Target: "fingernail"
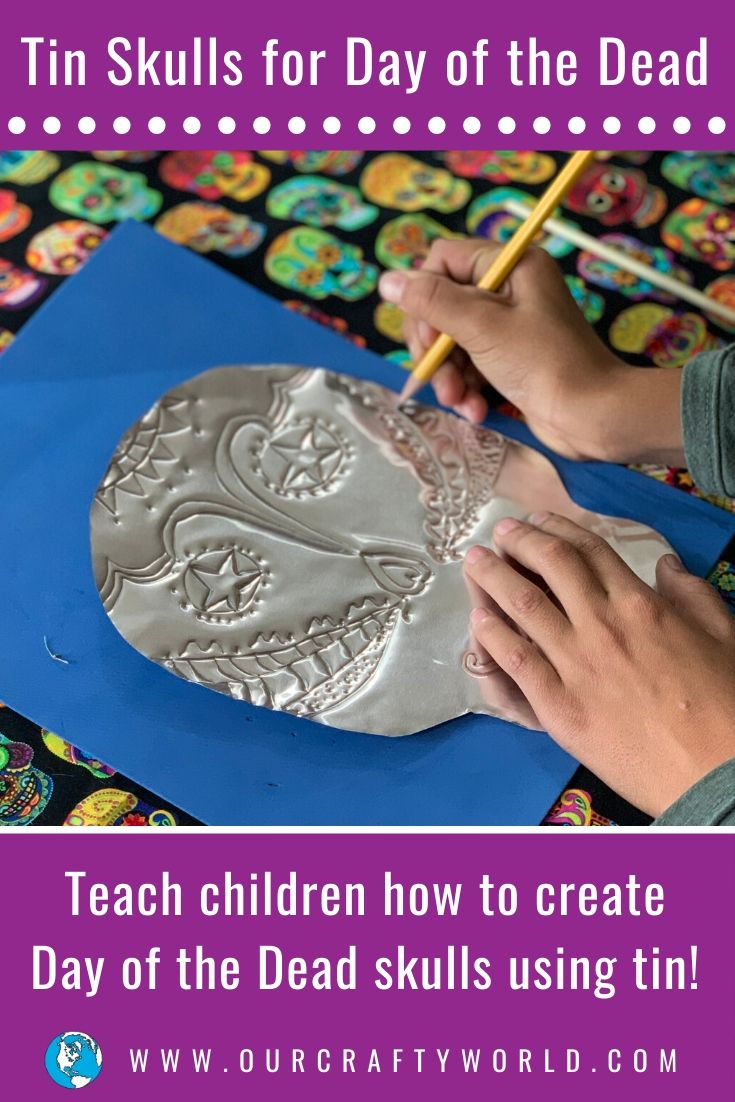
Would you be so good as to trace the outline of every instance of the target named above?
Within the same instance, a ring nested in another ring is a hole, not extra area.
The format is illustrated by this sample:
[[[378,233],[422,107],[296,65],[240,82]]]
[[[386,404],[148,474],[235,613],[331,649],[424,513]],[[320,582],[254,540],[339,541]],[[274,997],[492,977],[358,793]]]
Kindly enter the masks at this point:
[[[488,550],[484,547],[480,545],[476,545],[469,549],[465,557],[466,562],[470,564],[474,564],[478,562],[489,554]]]
[[[676,571],[683,572],[684,568],[683,564],[679,558],[672,554],[668,554],[662,557],[668,568]]]
[[[502,536],[519,527],[520,527],[520,522],[513,518],[504,518],[495,525],[494,532],[495,536]]]
[[[483,608],[479,607],[472,610],[470,617],[471,622],[474,624],[480,623],[488,618],[488,611]]]
[[[529,523],[535,526],[540,526],[550,518],[551,514],[547,511],[539,511],[531,514],[528,518]]]
[[[379,291],[384,300],[394,304],[400,304],[406,284],[406,275],[400,272],[389,272],[383,274],[379,281]]]
[[[467,419],[475,423],[481,423],[484,419],[487,412],[487,401],[482,395],[476,394],[470,397],[465,403]]]

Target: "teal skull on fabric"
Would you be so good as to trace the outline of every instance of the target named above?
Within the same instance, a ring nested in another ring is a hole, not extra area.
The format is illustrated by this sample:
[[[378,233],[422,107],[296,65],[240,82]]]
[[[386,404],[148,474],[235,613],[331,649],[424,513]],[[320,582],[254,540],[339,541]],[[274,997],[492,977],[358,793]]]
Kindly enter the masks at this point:
[[[377,266],[364,262],[362,249],[346,242],[323,230],[304,226],[285,231],[272,242],[265,256],[265,270],[270,279],[282,286],[315,299],[323,299],[330,295],[349,301],[359,300],[374,291],[377,281],[378,271]]]
[[[288,219],[317,227],[335,226],[347,231],[360,229],[374,221],[378,214],[377,208],[363,202],[359,190],[316,175],[307,175],[290,179],[274,187],[267,198],[267,213],[273,217]]]
[[[99,224],[131,218],[142,221],[156,214],[162,205],[162,193],[149,187],[145,175],[98,162],[79,162],[71,166],[56,177],[50,186],[49,197],[53,205],[66,213]]]

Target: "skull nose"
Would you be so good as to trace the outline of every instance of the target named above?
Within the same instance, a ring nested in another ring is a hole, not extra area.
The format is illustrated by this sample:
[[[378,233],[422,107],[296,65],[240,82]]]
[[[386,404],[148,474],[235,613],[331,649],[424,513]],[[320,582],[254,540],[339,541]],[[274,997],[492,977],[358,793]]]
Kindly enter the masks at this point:
[[[389,592],[399,595],[414,595],[423,591],[433,573],[426,563],[415,557],[384,553],[363,554],[364,561],[379,586]]]

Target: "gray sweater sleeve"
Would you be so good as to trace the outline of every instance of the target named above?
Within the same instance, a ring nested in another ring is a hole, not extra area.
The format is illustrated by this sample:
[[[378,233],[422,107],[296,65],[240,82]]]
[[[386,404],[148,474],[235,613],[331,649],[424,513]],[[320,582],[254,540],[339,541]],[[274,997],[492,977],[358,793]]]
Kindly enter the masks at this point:
[[[697,486],[711,494],[735,496],[735,343],[721,349],[701,353],[688,362],[683,372],[681,407],[685,454],[688,467]]]
[[[685,453],[688,467],[696,484],[708,493],[735,496],[735,343],[724,348],[698,354],[686,365],[683,373],[681,406]],[[715,825],[735,825],[735,758],[711,772],[686,792],[654,822],[654,826]]]
[[[654,821],[653,826],[735,826],[735,757],[713,770],[686,792],[660,816]]]

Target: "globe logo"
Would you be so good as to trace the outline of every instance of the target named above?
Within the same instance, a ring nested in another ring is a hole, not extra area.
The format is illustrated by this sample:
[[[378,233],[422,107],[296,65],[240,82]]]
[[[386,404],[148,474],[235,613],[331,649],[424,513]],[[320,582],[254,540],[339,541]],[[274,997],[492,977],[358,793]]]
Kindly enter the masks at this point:
[[[99,1045],[93,1038],[83,1032],[65,1032],[53,1039],[47,1048],[45,1058],[45,1067],[51,1079],[60,1086],[71,1089],[79,1089],[88,1085],[98,1077],[102,1066],[102,1053]]]

